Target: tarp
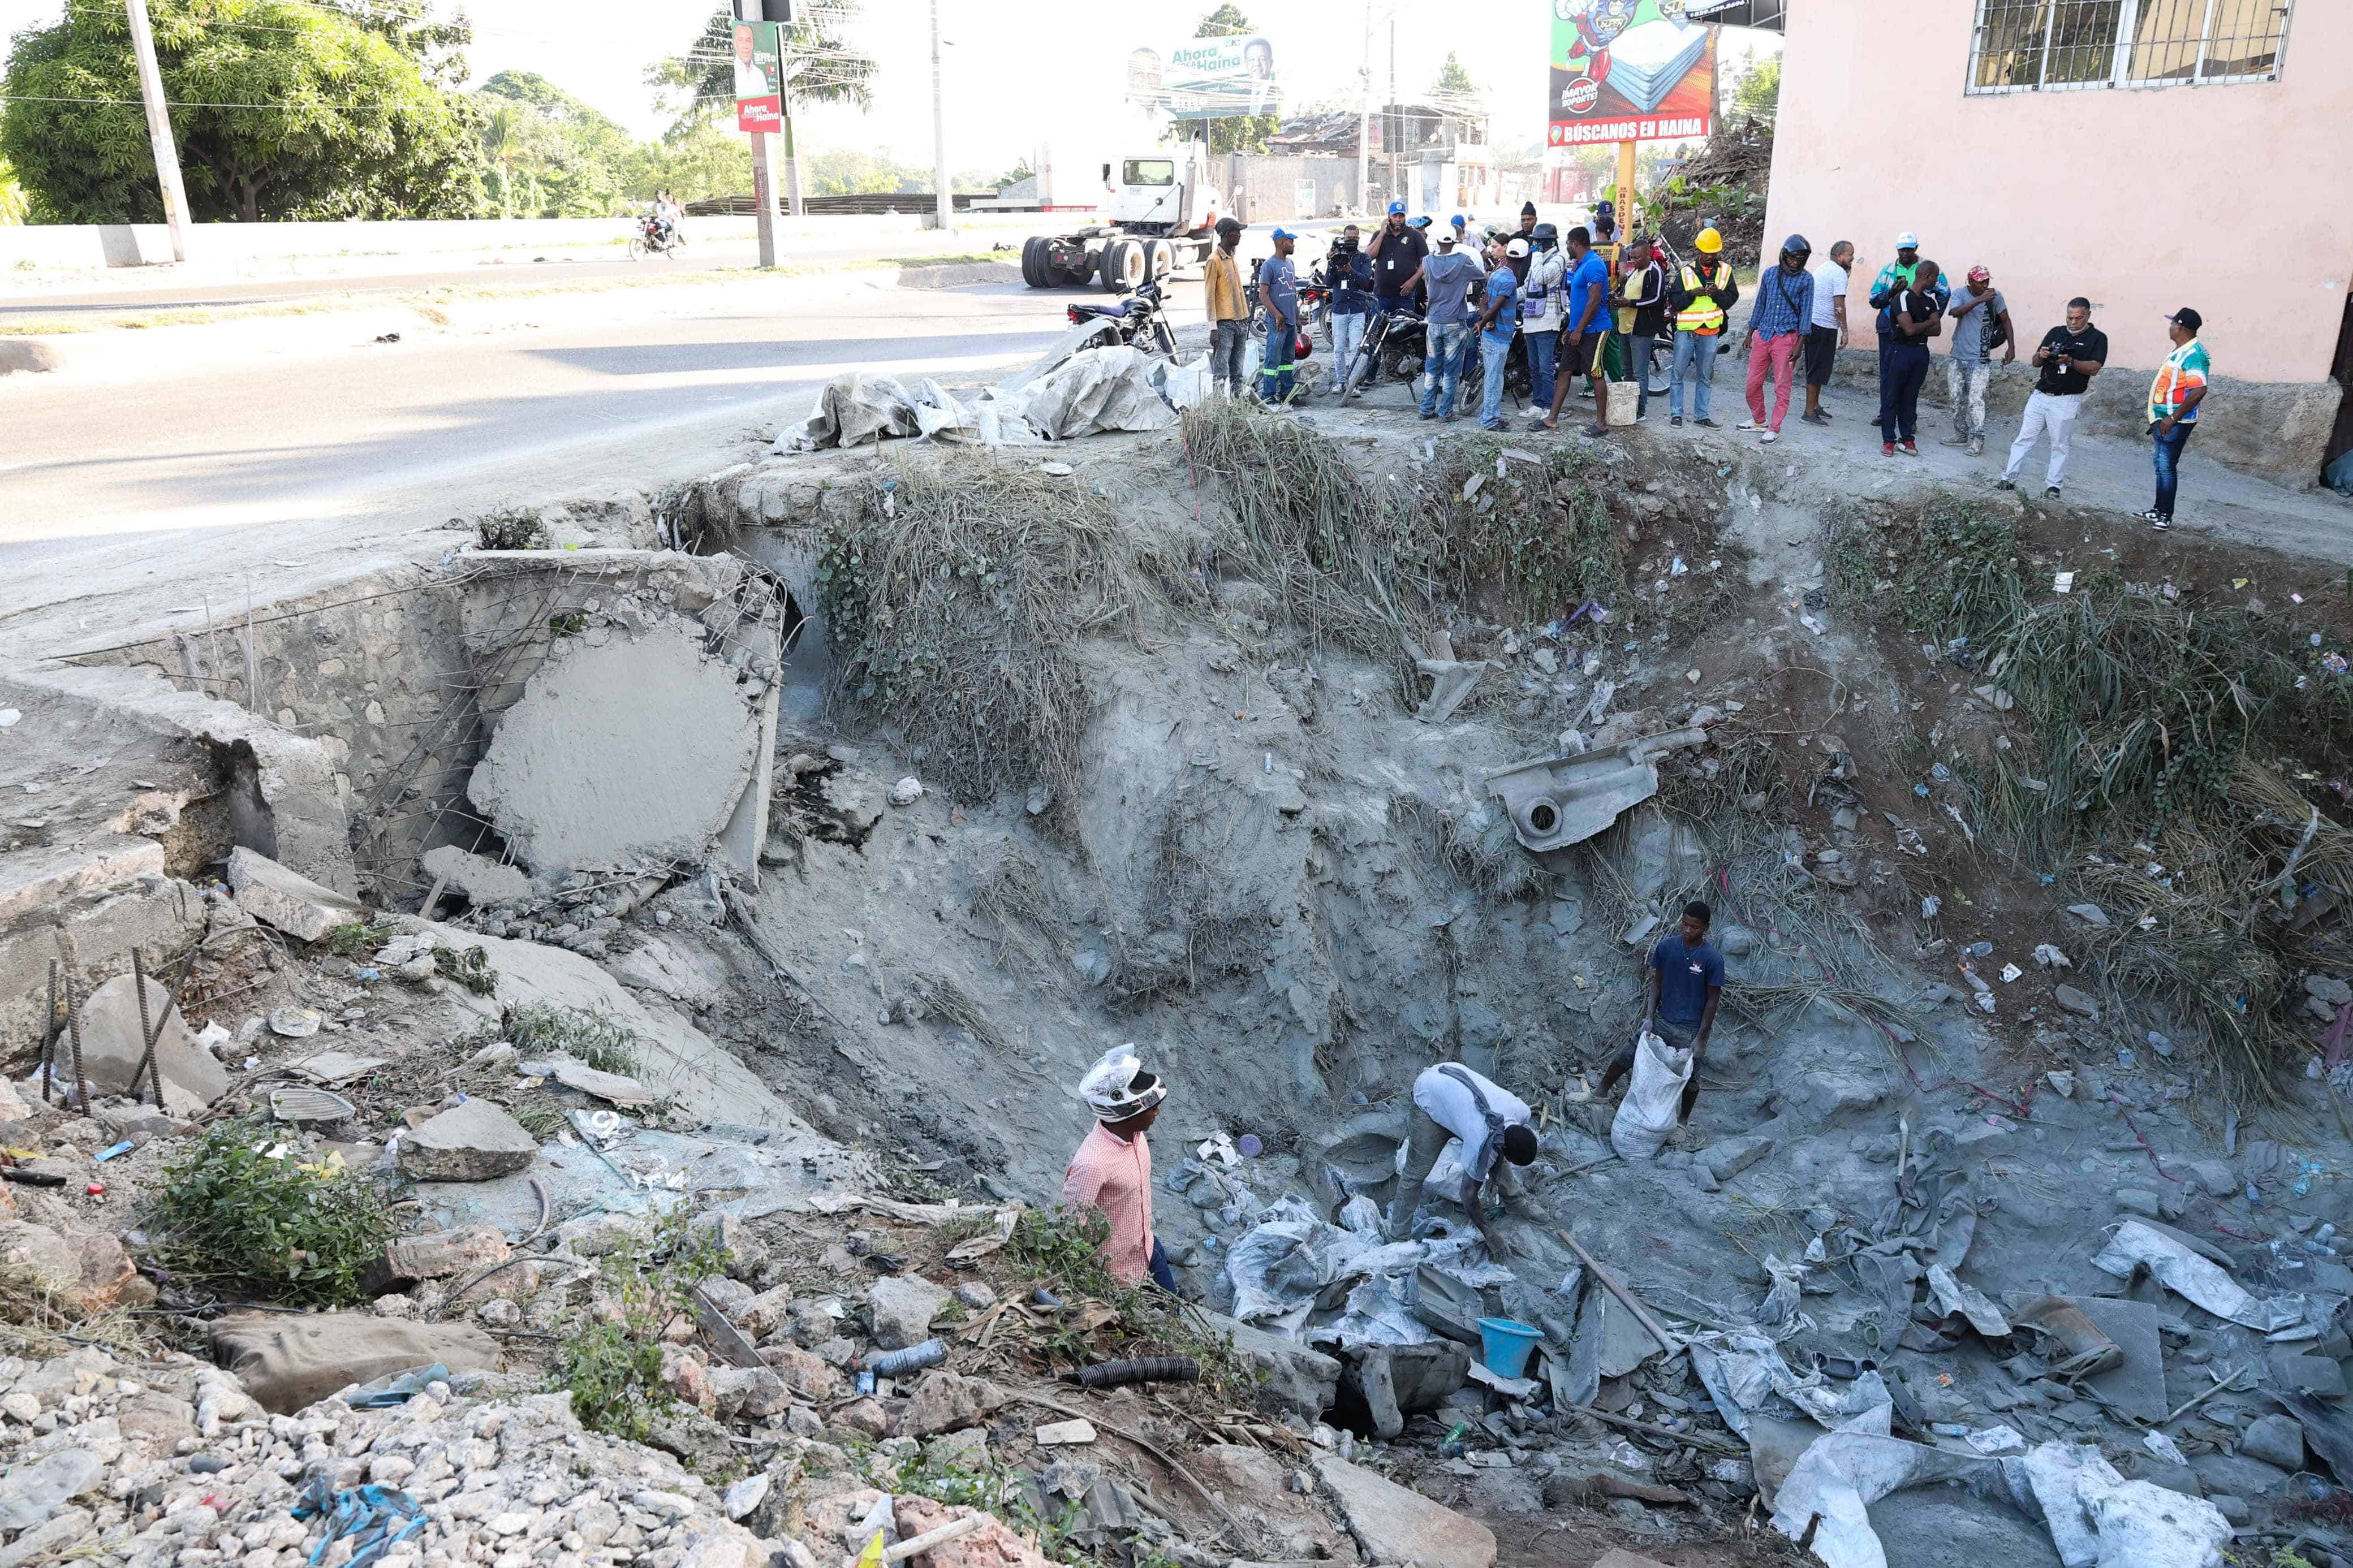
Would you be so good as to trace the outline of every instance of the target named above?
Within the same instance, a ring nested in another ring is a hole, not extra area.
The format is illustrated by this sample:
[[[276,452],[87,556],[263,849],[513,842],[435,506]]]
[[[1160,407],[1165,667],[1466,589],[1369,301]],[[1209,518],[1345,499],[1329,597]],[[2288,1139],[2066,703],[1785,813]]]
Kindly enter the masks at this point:
[[[1438,1237],[1421,1241],[1387,1242],[1324,1222],[1307,1204],[1293,1195],[1261,1210],[1259,1224],[1232,1244],[1226,1270],[1235,1291],[1233,1315],[1237,1321],[1316,1344],[1336,1343],[1344,1347],[1429,1343],[1440,1337],[1413,1312],[1408,1279],[1419,1271],[1441,1276],[1472,1292],[1512,1279],[1510,1269],[1470,1256],[1482,1245],[1477,1237]]]
[[[1989,1481],[1988,1470],[2000,1463],[1970,1454],[1957,1454],[1898,1439],[1890,1435],[1889,1407],[1883,1405],[1858,1416],[1816,1441],[1798,1460],[1777,1490],[1772,1521],[1776,1530],[1792,1540],[1800,1539],[1816,1518],[1811,1550],[1830,1568],[1889,1568],[1888,1558],[1868,1518],[1868,1506],[1892,1492],[1909,1486],[1958,1480]]]
[[[828,383],[800,426],[779,437],[774,451],[803,451],[917,437],[993,447],[1032,444],[1112,431],[1152,431],[1176,425],[1180,412],[1212,394],[1207,356],[1188,365],[1171,364],[1129,346],[1084,349],[1041,371],[1032,371],[964,403],[929,379],[909,385],[887,375],[851,373]]]
[[[2092,1263],[2116,1277],[2130,1279],[2136,1265],[2146,1264],[2158,1282],[2213,1314],[2281,1340],[2316,1336],[2326,1331],[2342,1298],[2293,1294],[2261,1300],[2241,1288],[2225,1270],[2171,1234],[2136,1221],[2126,1221]]]

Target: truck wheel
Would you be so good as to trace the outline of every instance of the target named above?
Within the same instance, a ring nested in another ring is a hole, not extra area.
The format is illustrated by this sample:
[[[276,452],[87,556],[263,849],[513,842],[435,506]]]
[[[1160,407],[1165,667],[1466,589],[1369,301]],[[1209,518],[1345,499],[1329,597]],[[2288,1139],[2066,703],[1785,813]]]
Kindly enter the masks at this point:
[[[1033,289],[1050,288],[1053,281],[1053,270],[1049,252],[1050,242],[1043,237],[1032,237],[1025,240],[1021,255],[1021,271],[1026,285]]]
[[[1113,247],[1106,247],[1104,284],[1107,289],[1115,293],[1131,291],[1143,282],[1147,258],[1145,245],[1140,241],[1116,241]]]
[[[1166,239],[1150,242],[1150,278],[1166,281],[1173,273],[1175,265],[1174,248]]]
[[[1126,241],[1114,239],[1105,242],[1099,254],[1098,282],[1104,291],[1116,293],[1121,286],[1124,255],[1129,247]]]

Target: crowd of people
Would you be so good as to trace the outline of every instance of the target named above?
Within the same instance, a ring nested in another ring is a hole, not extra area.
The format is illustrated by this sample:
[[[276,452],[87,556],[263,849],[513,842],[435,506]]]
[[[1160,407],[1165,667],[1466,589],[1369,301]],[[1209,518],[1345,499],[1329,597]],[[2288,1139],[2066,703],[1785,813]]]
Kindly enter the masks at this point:
[[[1527,367],[1531,431],[1554,431],[1580,379],[1594,405],[1587,437],[1609,436],[1611,386],[1632,387],[1635,422],[1648,418],[1653,354],[1666,348],[1668,425],[1719,428],[1711,414],[1716,357],[1728,350],[1746,358],[1744,431],[1778,442],[1803,376],[1802,423],[1826,426],[1833,420],[1821,397],[1855,331],[1849,307],[1857,247],[1841,239],[1816,263],[1810,240],[1793,233],[1757,278],[1736,348],[1730,322],[1743,294],[1716,228],[1702,228],[1684,257],[1656,237],[1618,238],[1612,203],[1599,202],[1591,223],[1560,233],[1526,203],[1515,229],[1475,229],[1463,214],[1441,225],[1394,201],[1369,238],[1349,224],[1325,256],[1321,281],[1330,291],[1329,395],[1347,391],[1374,320],[1409,310],[1424,323],[1419,417],[1451,424],[1476,392],[1480,427],[1505,430],[1504,393],[1514,362]],[[1864,292],[1878,348],[1878,430],[1883,457],[1917,456],[1918,404],[1941,343],[1953,429],[1943,444],[1982,455],[1988,432],[1988,392],[1996,368],[2015,363],[2021,351],[2009,303],[1984,264],[1968,266],[1959,287],[1907,231]],[[1288,407],[1299,394],[1298,363],[1310,346],[1302,330],[1295,235],[1282,227],[1255,275],[1266,321],[1256,388],[1241,384],[1250,322],[1237,252],[1242,226],[1230,217],[1220,224],[1208,289],[1215,374],[1228,391]],[[2044,496],[2061,496],[2082,401],[2107,362],[2108,343],[2079,296],[2030,353],[2036,378],[1998,485],[2014,490],[2027,459],[2048,439]],[[2140,517],[2160,530],[2172,522],[2180,456],[2196,426],[2211,373],[2198,311],[2186,307],[2167,318],[2174,349],[2153,380],[2146,407],[2156,479],[2155,501]]]

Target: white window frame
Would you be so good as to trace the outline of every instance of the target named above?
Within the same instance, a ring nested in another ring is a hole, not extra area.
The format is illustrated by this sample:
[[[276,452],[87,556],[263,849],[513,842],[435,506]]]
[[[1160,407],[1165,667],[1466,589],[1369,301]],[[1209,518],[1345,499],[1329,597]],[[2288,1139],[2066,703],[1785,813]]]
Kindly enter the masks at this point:
[[[2187,79],[2137,79],[2130,74],[2141,0],[2120,0],[2112,70],[2106,78],[2084,81],[2052,83],[2048,79],[2052,28],[2047,19],[2035,82],[1980,86],[1977,80],[1988,24],[1987,10],[1993,0],[1978,0],[1965,78],[1964,96],[1998,97],[2026,93],[2120,89],[2147,90],[2276,82],[2284,70],[2295,0],[2274,0],[2282,19],[2272,69],[2267,72],[2210,77],[2203,74],[2220,0],[2205,0],[2191,72]]]

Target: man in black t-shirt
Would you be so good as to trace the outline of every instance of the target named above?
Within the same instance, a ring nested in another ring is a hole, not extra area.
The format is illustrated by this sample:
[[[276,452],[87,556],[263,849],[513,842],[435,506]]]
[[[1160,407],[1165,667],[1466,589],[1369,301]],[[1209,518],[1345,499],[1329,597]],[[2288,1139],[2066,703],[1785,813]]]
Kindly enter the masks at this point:
[[[1423,230],[1407,225],[1405,203],[1393,200],[1388,206],[1385,225],[1374,234],[1366,249],[1373,266],[1375,306],[1380,315],[1395,314],[1420,280],[1420,271],[1430,251]]]
[[[2047,428],[2051,441],[2045,495],[2052,500],[2061,496],[2074,425],[2091,380],[2103,369],[2109,349],[2105,334],[2090,324],[2090,302],[2081,295],[2068,302],[2064,324],[2048,331],[2029,362],[2039,368],[2039,379],[2024,410],[2021,430],[2010,448],[2000,489],[2013,489],[2023,464]]]

